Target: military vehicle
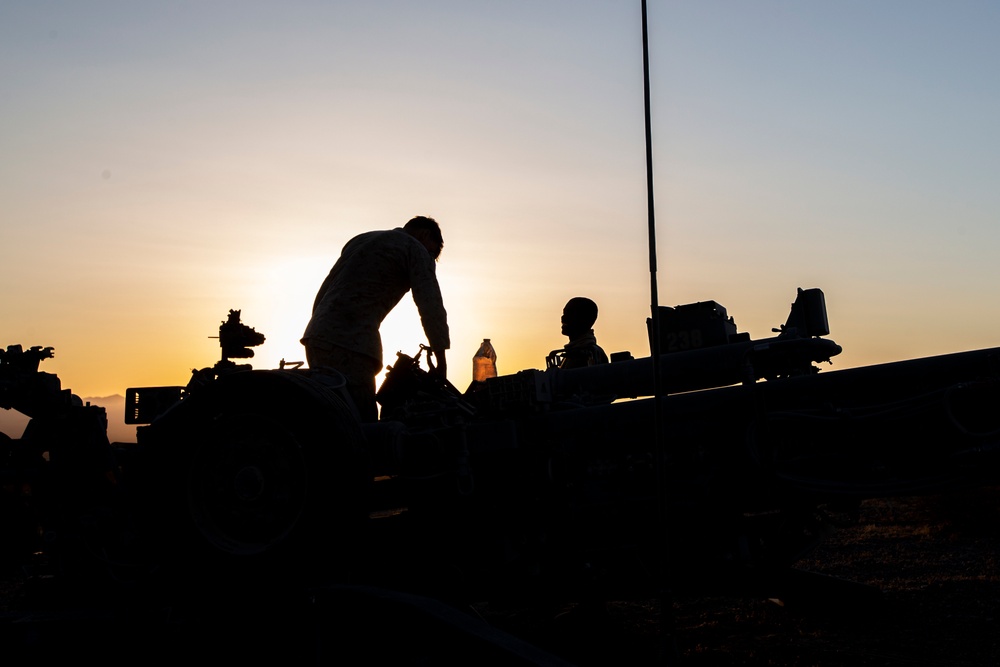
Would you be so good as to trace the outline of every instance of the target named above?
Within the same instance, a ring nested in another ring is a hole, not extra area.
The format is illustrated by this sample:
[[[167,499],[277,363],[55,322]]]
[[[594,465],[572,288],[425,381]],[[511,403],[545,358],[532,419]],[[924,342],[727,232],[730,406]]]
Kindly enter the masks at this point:
[[[118,590],[156,590],[160,596],[251,581],[290,587],[352,583],[425,595],[452,602],[512,598],[612,599],[653,593],[663,586],[726,587],[768,595],[785,584],[796,561],[868,498],[921,494],[995,481],[998,468],[1000,349],[988,349],[844,370],[818,369],[842,350],[829,336],[825,297],[820,289],[799,289],[786,322],[769,338],[754,340],[713,300],[661,309],[646,325],[656,357],[617,352],[608,364],[565,370],[552,366],[493,377],[462,391],[421,369],[420,354],[398,353],[377,395],[382,408],[379,422],[361,424],[339,372],[290,364],[264,371],[232,360],[247,359],[264,339],[232,310],[219,329],[221,360],[194,373],[187,386],[128,389],[125,422],[138,425],[136,443],[108,443],[104,408],[84,404],[38,366],[53,350],[12,346],[0,354],[0,405],[31,417],[23,436],[2,440],[4,562],[33,564],[48,576]]]

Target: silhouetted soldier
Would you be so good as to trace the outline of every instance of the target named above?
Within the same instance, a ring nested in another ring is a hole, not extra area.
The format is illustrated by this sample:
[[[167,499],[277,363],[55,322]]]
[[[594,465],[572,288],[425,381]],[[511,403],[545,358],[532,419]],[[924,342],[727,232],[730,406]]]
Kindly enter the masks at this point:
[[[375,400],[375,378],[383,365],[380,323],[411,288],[431,350],[428,356],[428,364],[434,359],[430,372],[446,379],[447,369],[445,350],[450,347],[447,317],[435,272],[435,263],[443,247],[443,238],[438,223],[432,218],[418,216],[408,221],[402,228],[364,233],[350,240],[320,288],[315,300],[311,319],[301,339],[310,368],[331,367],[347,377],[348,388],[363,421],[377,421],[377,408]]]
[[[555,366],[562,369],[568,369],[608,363],[609,359],[603,349],[597,344],[596,337],[592,328],[598,316],[598,308],[596,302],[584,297],[574,297],[568,301],[564,308],[561,320],[562,324],[561,332],[569,338],[569,342],[562,349],[551,352],[547,359],[547,367]]]

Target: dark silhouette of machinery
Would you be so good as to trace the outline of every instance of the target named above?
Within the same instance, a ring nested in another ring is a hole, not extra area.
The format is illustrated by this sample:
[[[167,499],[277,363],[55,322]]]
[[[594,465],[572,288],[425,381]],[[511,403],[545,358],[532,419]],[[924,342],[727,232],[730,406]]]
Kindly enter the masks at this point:
[[[676,586],[735,586],[766,593],[832,527],[847,520],[863,498],[929,493],[996,480],[1000,441],[999,348],[820,373],[817,367],[842,351],[830,340],[823,292],[800,289],[787,320],[771,338],[751,340],[715,301],[660,309],[658,330],[663,396],[654,398],[653,358],[616,354],[610,364],[570,370],[527,370],[493,378],[465,393],[423,371],[417,355],[398,354],[378,395],[383,415],[378,423],[361,425],[340,376],[299,368],[256,370],[228,359],[249,357],[265,337],[240,323],[238,310],[220,327],[221,362],[194,373],[188,386],[128,389],[126,422],[139,424],[136,443],[108,443],[103,409],[84,405],[37,367],[51,349],[10,347],[0,357],[0,404],[32,417],[22,438],[2,440],[4,561],[45,556],[50,572],[126,588],[198,581],[200,587],[247,579],[296,585],[350,581],[456,600],[542,595],[604,598],[651,593],[664,575]]]

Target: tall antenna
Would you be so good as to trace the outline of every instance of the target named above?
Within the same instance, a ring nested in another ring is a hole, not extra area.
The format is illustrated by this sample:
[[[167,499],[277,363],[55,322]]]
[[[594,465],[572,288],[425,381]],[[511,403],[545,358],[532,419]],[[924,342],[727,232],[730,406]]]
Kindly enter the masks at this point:
[[[652,152],[650,100],[650,88],[646,0],[641,0],[646,160],[647,203],[650,285],[650,341],[654,379],[654,454],[656,481],[658,527],[656,543],[659,547],[659,561],[658,574],[661,627],[664,643],[662,647],[664,657],[671,663],[676,656],[676,650],[673,634],[673,601],[670,586],[670,553],[667,498],[666,493],[666,472],[667,458],[663,440],[663,412],[660,337],[660,329],[658,299]]]
[[[655,223],[651,129],[650,92],[646,1],[642,0],[642,34],[643,56],[646,163],[647,198],[647,208],[651,307],[652,328],[651,351],[653,352],[655,377],[654,381],[655,395],[659,397],[660,374],[659,372],[658,299],[656,273],[657,271],[656,254]]]

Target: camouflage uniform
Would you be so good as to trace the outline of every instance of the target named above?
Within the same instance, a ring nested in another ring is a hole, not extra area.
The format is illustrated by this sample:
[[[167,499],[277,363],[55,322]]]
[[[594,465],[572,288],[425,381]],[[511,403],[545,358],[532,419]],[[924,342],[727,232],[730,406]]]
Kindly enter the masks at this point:
[[[433,350],[447,350],[450,346],[447,318],[435,272],[435,262],[423,244],[400,227],[392,230],[367,232],[351,239],[344,247],[340,257],[321,286],[314,302],[312,317],[302,337],[310,367],[331,366],[347,376],[349,389],[365,421],[376,418],[374,379],[383,364],[379,327],[384,318],[411,289],[429,345]]]
[[[584,367],[593,365],[609,363],[609,359],[603,349],[597,345],[596,337],[592,329],[589,333],[568,342],[563,349],[563,357],[558,367],[564,369]]]

